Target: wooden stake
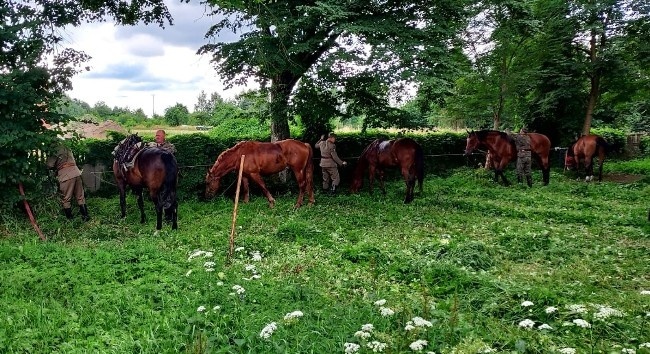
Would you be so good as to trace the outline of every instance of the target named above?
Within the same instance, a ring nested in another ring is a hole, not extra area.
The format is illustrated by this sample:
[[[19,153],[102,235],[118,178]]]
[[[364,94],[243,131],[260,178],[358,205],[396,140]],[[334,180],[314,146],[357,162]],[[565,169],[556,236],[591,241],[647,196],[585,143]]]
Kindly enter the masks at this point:
[[[18,184],[19,191],[20,193],[23,198],[24,205],[31,223],[41,240],[45,241],[47,239],[46,238],[40,229],[36,222],[26,198],[25,195],[22,183]]]
[[[227,259],[228,263],[230,263],[234,250],[234,239],[236,222],[238,206],[239,197],[242,178],[245,156],[246,155],[241,155],[241,159],[239,171],[236,191],[232,222],[231,231],[229,241],[229,250]]]

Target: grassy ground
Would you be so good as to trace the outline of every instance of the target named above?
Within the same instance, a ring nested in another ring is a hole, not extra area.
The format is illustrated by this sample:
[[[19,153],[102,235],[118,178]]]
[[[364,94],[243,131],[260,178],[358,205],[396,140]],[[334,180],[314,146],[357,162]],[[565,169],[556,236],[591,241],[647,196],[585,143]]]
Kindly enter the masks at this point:
[[[276,209],[269,209],[263,196],[253,196],[250,204],[240,204],[233,259],[227,260],[233,202],[222,197],[209,202],[186,201],[180,205],[179,230],[154,233],[154,214],[148,202],[148,222],[140,226],[134,199],[128,199],[128,219],[118,220],[118,199],[90,198],[91,223],[66,222],[54,200],[36,209],[38,221],[50,240],[41,243],[24,217],[4,215],[0,227],[0,352],[6,353],[108,353],[331,353],[352,352],[367,353],[382,350],[387,353],[430,352],[441,353],[518,352],[525,353],[619,353],[650,353],[650,295],[648,198],[650,191],[647,178],[633,183],[584,183],[555,172],[548,187],[541,187],[539,174],[533,188],[495,185],[485,170],[460,169],[446,177],[426,176],[424,191],[411,205],[402,204],[404,185],[399,181],[389,182],[387,195],[317,195],[317,205],[292,210],[296,195],[277,196]],[[607,173],[650,173],[650,160],[607,164]]]

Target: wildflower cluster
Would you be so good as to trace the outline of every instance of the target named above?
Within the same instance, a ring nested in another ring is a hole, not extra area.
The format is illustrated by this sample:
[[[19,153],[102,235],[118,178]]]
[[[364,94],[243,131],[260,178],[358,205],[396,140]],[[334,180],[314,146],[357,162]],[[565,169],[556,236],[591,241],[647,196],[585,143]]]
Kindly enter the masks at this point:
[[[391,308],[383,306],[384,304],[385,306],[386,300],[384,299],[383,299],[376,301],[374,304],[379,307],[380,313],[383,317],[386,317],[394,315],[395,312]]]
[[[259,335],[261,339],[269,339],[272,335],[278,328],[278,322],[271,322],[265,326],[261,331]],[[298,319],[304,316],[302,311],[297,310],[292,312],[285,314],[284,321],[289,324],[298,321]]]

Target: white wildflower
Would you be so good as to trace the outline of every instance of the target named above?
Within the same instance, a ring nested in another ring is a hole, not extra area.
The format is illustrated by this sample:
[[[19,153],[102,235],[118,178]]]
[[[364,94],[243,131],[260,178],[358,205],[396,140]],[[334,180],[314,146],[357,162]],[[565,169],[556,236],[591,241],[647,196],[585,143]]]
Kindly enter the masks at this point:
[[[636,350],[632,348],[623,348],[621,351],[621,353],[632,354],[636,354]]]
[[[200,250],[196,250],[188,257],[188,261],[192,260],[194,258],[199,257],[205,254],[207,252]]]
[[[362,324],[361,330],[367,332],[372,332],[374,330],[374,326],[371,324],[364,324],[363,326]]]
[[[525,320],[520,321],[518,325],[523,328],[529,329],[534,327],[535,323],[535,322],[529,319],[525,319]]]
[[[366,339],[367,339],[371,337],[371,333],[370,332],[360,331],[356,331],[354,334],[354,336],[359,338]]]
[[[206,309],[206,307],[202,305],[197,308],[197,312],[204,312]]]
[[[187,271],[185,275],[187,277],[189,277],[191,275],[192,271],[192,269],[191,269]]]
[[[233,250],[236,252],[240,252],[244,250],[246,248],[242,247],[238,247]]]
[[[262,257],[259,251],[255,251],[251,253],[251,257],[253,261],[261,261],[262,259]]]
[[[212,268],[205,268],[205,271],[208,272],[212,272],[216,269]]]
[[[639,348],[650,348],[650,342],[646,342],[641,344],[640,343]]]
[[[284,316],[284,320],[288,321],[300,318],[301,317],[304,315],[302,311],[297,310],[289,313],[288,313]]]
[[[204,267],[207,268],[214,268],[215,264],[215,262],[209,261],[208,261],[204,263]]]
[[[420,351],[424,349],[428,344],[429,343],[425,340],[416,340],[416,341],[411,343],[409,346],[411,350],[416,351]]]
[[[249,264],[245,266],[245,270],[248,271],[252,271],[250,272],[255,273],[257,272],[256,267],[255,265]]]
[[[216,312],[217,311],[221,309],[221,306],[217,305],[215,306],[214,306],[212,310]]]
[[[489,347],[485,347],[487,348],[483,349],[481,353],[492,353],[497,352],[497,350],[493,348]]]
[[[444,239],[440,239],[439,241],[441,245],[448,245],[450,242],[451,241],[447,238],[442,238]]]
[[[605,319],[611,317],[623,317],[624,313],[620,311],[607,306],[600,306],[598,312],[593,315],[597,319]]]
[[[571,313],[578,314],[587,312],[587,308],[583,305],[579,304],[571,304],[573,305],[568,305],[567,307]]]
[[[381,315],[385,317],[390,316],[392,316],[394,313],[395,312],[391,309],[387,307],[380,307],[380,311]]]
[[[381,299],[376,301],[375,300],[374,305],[379,306],[384,306],[387,301],[385,299]]]
[[[567,347],[565,348],[563,348],[559,349],[559,352],[563,354],[574,354],[576,353],[576,349]]]
[[[386,345],[388,344],[377,341],[374,341],[367,343],[367,347],[371,349],[374,352],[383,352],[383,350],[388,346]]]
[[[432,323],[420,317],[414,317],[412,320],[414,325],[418,327],[432,327]]]
[[[591,326],[588,322],[582,319],[576,319],[572,321],[574,322],[573,323],[578,326],[584,328],[590,328]]]
[[[204,254],[204,257],[207,258],[213,257],[213,252],[206,251]]]
[[[534,305],[534,303],[530,301],[523,301],[521,304],[522,307],[530,307]]]
[[[234,285],[232,288],[236,293],[240,295],[245,293],[245,289],[242,286],[238,285]]]
[[[406,330],[404,331],[410,331],[416,328],[413,326],[411,321],[410,320],[408,324],[407,322],[407,324],[404,329]]]
[[[355,343],[350,343],[346,342],[345,344],[344,342],[344,352],[347,354],[351,353],[355,353],[360,350],[360,345]]]
[[[549,325],[544,323],[544,324],[538,326],[538,329],[541,330],[552,330],[553,328]]]
[[[215,284],[218,286],[222,286],[225,284],[221,281],[219,281]]]
[[[264,339],[268,339],[273,333],[277,328],[277,326],[276,322],[271,322],[264,327],[260,333],[260,337]]]
[[[642,295],[650,295],[650,290],[641,290],[640,293]]]
[[[557,312],[559,310],[556,307],[550,306],[545,309],[545,313],[549,314]]]

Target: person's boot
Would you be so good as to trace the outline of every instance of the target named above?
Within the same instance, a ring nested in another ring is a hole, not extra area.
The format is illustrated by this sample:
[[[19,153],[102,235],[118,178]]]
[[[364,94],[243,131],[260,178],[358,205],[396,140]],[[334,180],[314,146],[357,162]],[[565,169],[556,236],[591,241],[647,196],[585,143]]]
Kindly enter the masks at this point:
[[[335,195],[336,193],[336,188],[337,186],[333,184],[330,189],[330,193],[331,195]]]
[[[72,220],[73,218],[73,217],[72,213],[71,208],[64,208],[63,210],[65,215],[67,219]]]
[[[526,180],[529,187],[532,187],[532,176],[526,176]]]
[[[90,218],[89,217],[87,206],[86,204],[81,204],[83,205],[79,205],[80,212],[82,220],[85,222],[89,221]]]

